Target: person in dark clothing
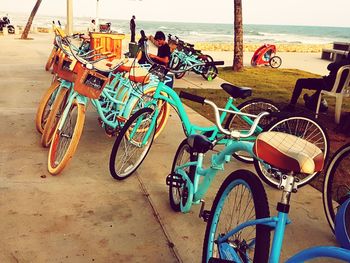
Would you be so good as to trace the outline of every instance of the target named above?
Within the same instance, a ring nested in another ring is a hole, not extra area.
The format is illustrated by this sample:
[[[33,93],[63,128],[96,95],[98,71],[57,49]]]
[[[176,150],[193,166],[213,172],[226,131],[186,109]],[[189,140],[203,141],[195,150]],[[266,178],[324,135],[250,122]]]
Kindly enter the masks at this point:
[[[171,53],[170,50],[170,48],[168,44],[165,39],[165,34],[161,31],[157,31],[154,37],[154,40],[158,47],[158,50],[157,55],[151,54],[148,56],[156,62],[163,65],[167,66],[169,62]]]
[[[322,90],[330,91],[333,87],[336,77],[338,71],[342,66],[346,65],[350,65],[350,51],[347,56],[344,56],[341,60],[328,64],[327,68],[330,72],[328,76],[325,76],[321,78],[302,78],[297,80],[290,102],[283,110],[289,111],[293,111],[297,102],[297,101],[301,94],[303,89],[316,90],[315,94],[317,94],[317,98]],[[346,76],[342,75],[339,85],[340,88],[344,84]]]
[[[171,53],[170,48],[168,44],[165,39],[165,34],[161,31],[157,31],[154,37],[154,43],[158,46],[158,50],[157,55],[152,54],[148,53],[149,56],[154,62],[167,66],[169,62]],[[138,61],[141,65],[142,64],[148,63],[146,58],[143,52],[138,53]]]
[[[131,42],[135,42],[135,33],[136,25],[135,20],[136,18],[133,14],[131,21],[130,19],[130,24],[131,38]]]

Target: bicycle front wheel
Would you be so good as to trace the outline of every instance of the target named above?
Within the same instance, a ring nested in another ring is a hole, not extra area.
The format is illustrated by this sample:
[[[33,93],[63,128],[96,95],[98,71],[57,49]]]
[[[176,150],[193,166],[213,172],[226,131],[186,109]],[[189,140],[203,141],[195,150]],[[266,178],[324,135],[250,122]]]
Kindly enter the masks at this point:
[[[257,99],[252,99],[244,102],[237,106],[240,112],[252,114],[256,115],[264,111],[271,112],[278,112],[279,110],[277,106],[270,100],[261,98],[255,98]],[[251,126],[247,121],[243,119],[241,115],[230,114],[227,119],[225,124],[225,128],[230,130],[249,131]],[[240,151],[233,154],[235,158],[243,162],[249,163],[253,163],[253,159],[248,153],[243,151]],[[260,127],[263,128],[269,124],[271,119],[268,117],[262,119],[259,124]]]
[[[212,206],[208,223],[206,229],[203,247],[202,262],[208,263],[211,258],[230,259],[228,253],[235,253],[242,262],[267,262],[269,253],[270,243],[270,232],[269,227],[262,225],[255,225],[244,228],[235,233],[227,239],[219,243],[217,238],[222,237],[230,231],[246,221],[269,217],[269,209],[266,194],[262,184],[258,178],[252,173],[246,170],[237,170],[229,175],[222,184],[215,198]]]
[[[303,139],[319,147],[323,154],[325,162],[326,162],[329,151],[329,142],[327,133],[325,129],[314,119],[306,116],[300,115],[294,115],[294,116],[285,118],[281,118],[275,121],[266,127],[266,131],[276,131],[291,134]],[[264,182],[273,187],[278,188],[280,181],[280,172],[267,164],[259,161],[255,159],[254,162],[255,168],[259,176]],[[300,188],[308,183],[317,176],[320,172],[309,174],[298,174],[297,176],[299,180],[296,184]]]
[[[329,164],[326,171],[323,188],[323,203],[326,216],[329,224],[334,233],[334,222],[337,211],[340,206],[350,195],[350,173],[349,169],[350,165],[350,142],[340,148],[334,155]]]
[[[60,82],[56,79],[57,80],[53,81],[49,88],[45,93],[41,99],[37,110],[35,124],[36,124],[36,128],[40,134],[41,133],[42,133],[44,129],[47,119],[51,110],[51,106],[53,103],[55,99],[57,91],[60,85]]]
[[[51,67],[53,64],[55,55],[57,51],[57,47],[55,45],[52,50],[53,51],[51,51],[46,64],[45,66],[45,70],[48,71],[49,71]]]
[[[111,176],[118,180],[123,180],[130,176],[141,164],[147,155],[151,147],[155,133],[155,127],[151,128],[150,126],[153,118],[153,110],[149,108],[143,108],[133,114],[125,124],[116,139],[111,152],[109,166]]]
[[[62,117],[59,122],[58,126],[53,135],[53,138],[50,147],[48,158],[48,169],[51,174],[55,175],[60,173],[67,165],[70,160],[73,156],[75,152],[82,133],[85,119],[85,105],[79,104],[75,99],[71,106],[67,115]],[[60,130],[59,127],[63,127]]]
[[[62,88],[57,95],[55,100],[53,104],[52,105],[51,110],[49,114],[42,134],[41,143],[43,147],[48,147],[52,139],[53,134],[56,129],[58,123],[65,107],[66,105],[69,93],[69,90],[65,88]]]

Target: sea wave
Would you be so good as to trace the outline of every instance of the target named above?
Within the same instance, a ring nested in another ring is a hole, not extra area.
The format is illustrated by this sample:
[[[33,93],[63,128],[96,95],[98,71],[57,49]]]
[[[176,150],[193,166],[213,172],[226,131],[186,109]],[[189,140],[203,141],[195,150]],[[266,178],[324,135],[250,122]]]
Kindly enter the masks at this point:
[[[335,41],[350,42],[350,28],[330,27],[286,26],[268,25],[244,25],[244,41],[250,43],[254,42],[257,43],[294,43],[317,44],[324,44],[331,43]],[[198,42],[202,41],[213,42],[233,42],[233,24],[214,24],[192,23],[161,22],[149,21],[141,21],[137,20],[137,30],[143,29],[148,34],[152,34],[161,29],[166,35],[171,34],[175,35],[189,42]],[[112,30],[117,32],[126,34],[130,33],[129,24],[129,20],[104,19],[100,17],[100,23],[112,22]],[[33,22],[33,26],[38,27],[45,27],[49,28],[52,24],[52,20],[60,20],[63,25],[65,24],[65,17],[56,17],[37,15]],[[86,31],[90,24],[91,18],[85,17],[78,17],[74,19],[74,29],[78,31]],[[17,25],[24,26],[28,19],[28,14],[22,14],[8,13],[12,24]]]

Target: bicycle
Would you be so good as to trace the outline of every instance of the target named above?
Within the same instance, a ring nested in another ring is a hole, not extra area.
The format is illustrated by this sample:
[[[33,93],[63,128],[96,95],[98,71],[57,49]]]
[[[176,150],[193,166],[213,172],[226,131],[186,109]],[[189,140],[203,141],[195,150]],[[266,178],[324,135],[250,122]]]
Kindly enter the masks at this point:
[[[55,34],[54,41],[54,46],[45,67],[47,71],[53,66],[52,74],[54,75],[50,86],[41,99],[37,111],[35,121],[37,129],[39,133],[43,133],[45,126],[50,114],[52,108],[57,109],[57,106],[53,105],[56,99],[60,86],[61,85],[69,89],[71,83],[62,84],[59,78],[63,78],[68,82],[72,82],[71,70],[64,70],[68,67],[66,66],[62,69],[63,63],[70,63],[73,61],[68,61],[68,58],[65,57],[66,55],[63,50],[63,48],[67,54],[69,48],[67,47],[62,48],[62,44],[59,46],[56,39],[60,37],[66,37],[64,31],[59,27],[55,26],[54,20],[53,23],[53,29]],[[101,59],[111,57],[106,53],[102,54],[96,53],[100,48],[93,50],[88,50],[85,45],[86,41],[82,41],[80,47],[72,46],[72,48],[79,53],[79,55],[87,59],[95,59],[97,56]],[[72,38],[80,37],[82,34],[73,34]],[[46,140],[43,143],[44,148],[49,144]],[[58,77],[59,69],[62,75]]]
[[[350,143],[347,143],[337,150],[334,154],[330,161],[326,170],[325,175],[323,187],[323,201],[324,209],[326,216],[328,222],[333,232],[335,231],[335,217],[340,206],[345,203],[350,196],[350,175],[349,171],[350,163]]]
[[[156,84],[156,79],[150,76],[146,70],[141,68],[134,68],[127,78],[120,79],[115,75],[113,81],[119,79],[119,83],[117,88],[105,88],[108,84],[110,78],[102,74],[103,72],[111,74],[124,63],[124,60],[120,61],[104,62],[105,68],[97,67],[97,63],[87,61],[77,56],[71,49],[71,53],[76,60],[77,72],[73,87],[70,93],[62,113],[52,136],[48,159],[48,169],[51,174],[57,174],[62,171],[74,154],[82,132],[85,118],[85,111],[89,98],[104,124],[110,126],[112,130],[119,129],[137,108],[142,108],[144,103],[148,99],[140,99],[153,92],[152,88]],[[161,102],[155,106],[159,106],[162,113],[159,117],[160,124],[165,124],[168,114],[167,106],[162,104]],[[68,38],[64,38],[68,47],[70,47]],[[159,124],[156,129],[160,132],[162,128]],[[131,83],[139,83],[139,86]],[[129,83],[127,87],[125,81]],[[142,85],[148,82],[148,85]],[[84,68],[83,64],[87,65]],[[104,96],[100,97],[101,93]]]
[[[126,178],[136,171],[146,157],[153,141],[154,128],[158,114],[157,110],[151,110],[160,98],[174,107],[181,120],[186,137],[196,133],[201,133],[207,135],[211,141],[215,140],[220,134],[216,125],[208,127],[200,127],[195,125],[190,122],[180,98],[188,97],[193,98],[190,93],[189,97],[182,91],[179,96],[176,92],[169,88],[162,82],[162,78],[169,72],[180,72],[160,65],[154,64],[147,54],[147,39],[144,37],[145,53],[146,57],[153,65],[152,72],[159,76],[160,81],[151,101],[146,106],[152,106],[148,109],[143,109],[135,113],[127,122],[118,135],[111,151],[109,166],[111,176],[116,179],[121,180]],[[241,118],[250,127],[253,123],[249,116],[252,110],[252,117],[256,112],[266,111],[273,112],[279,109],[271,102],[264,100],[259,101],[255,99],[250,102],[246,102],[246,107],[242,111],[234,105],[234,98],[246,98],[250,96],[253,91],[249,88],[242,88],[226,83],[220,86],[230,95],[220,117],[220,123],[222,124],[230,110],[233,115],[224,127],[227,127],[233,123],[232,120],[236,120],[233,116],[243,116]],[[257,134],[263,131],[265,125],[269,124],[269,120],[264,120],[261,126],[257,126],[254,136],[250,136],[242,139],[249,141],[254,141]],[[280,120],[279,124],[273,128],[288,126],[289,120],[282,114],[286,122]],[[244,132],[245,127],[236,126],[235,129]],[[203,103],[205,99],[197,96],[197,102]],[[327,137],[323,136],[324,144],[328,146]],[[206,62],[206,64],[214,64],[218,62]],[[324,130],[320,130],[321,135],[325,134]],[[263,177],[267,173],[261,173]],[[319,125],[315,127],[322,129]],[[161,94],[166,94],[166,97]],[[138,128],[142,125],[142,128]]]
[[[277,132],[267,132],[259,134],[253,148],[256,157],[264,160],[283,173],[279,187],[282,191],[281,201],[277,205],[278,216],[270,216],[266,193],[260,180],[252,172],[245,170],[238,170],[230,174],[223,182],[215,198],[209,214],[203,245],[202,262],[269,262],[273,263],[279,262],[286,225],[290,223],[288,216],[290,208],[290,201],[292,193],[296,193],[298,189],[297,183],[298,175],[302,173],[311,174],[322,169],[325,161],[321,150],[315,145],[293,135]],[[342,248],[329,246],[323,246],[306,249],[289,258],[286,262],[300,262],[319,257],[327,257],[350,261],[350,250]],[[271,228],[275,231],[273,237],[272,246],[270,252],[270,242]]]
[[[194,49],[194,45],[185,42],[181,40],[177,37],[170,34],[168,36],[169,40],[171,40],[176,43],[176,47],[172,53],[170,58],[169,67],[176,70],[182,69],[181,73],[176,73],[175,76],[178,79],[182,78],[186,72],[191,70],[197,74],[202,75],[203,78],[209,81],[215,79],[218,73],[218,70],[214,64],[204,64],[207,62],[214,62],[213,58],[209,55],[201,54],[203,53],[199,50]]]

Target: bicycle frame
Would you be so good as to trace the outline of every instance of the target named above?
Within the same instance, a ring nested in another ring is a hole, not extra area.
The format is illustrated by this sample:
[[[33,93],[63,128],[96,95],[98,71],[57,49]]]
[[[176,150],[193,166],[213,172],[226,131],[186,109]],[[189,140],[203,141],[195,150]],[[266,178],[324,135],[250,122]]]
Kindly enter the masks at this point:
[[[286,225],[290,223],[288,218],[288,214],[283,212],[278,212],[278,216],[248,221],[240,225],[233,229],[224,236],[218,238],[217,241],[219,247],[230,237],[241,230],[247,227],[256,225],[260,224],[262,225],[266,225],[275,229],[272,246],[269,259],[269,263],[278,263],[279,261]],[[320,257],[328,257],[336,259],[345,260],[349,260],[350,251],[339,247],[329,246],[319,246],[306,249],[299,252],[287,260],[286,263],[294,263],[303,262],[307,260],[314,259]],[[230,255],[238,262],[242,261],[241,260],[233,249],[230,249]],[[226,255],[223,252],[222,255]]]
[[[174,107],[178,114],[181,120],[186,137],[192,134],[210,132],[213,134],[209,137],[209,140],[213,140],[221,135],[216,125],[204,127],[195,125],[191,123],[179,96],[175,91],[160,81],[154,94],[152,100],[144,106],[147,107],[155,108],[149,130],[146,133],[141,145],[145,145],[149,139],[151,132],[156,126],[157,117],[159,113],[159,109],[156,106],[158,100],[162,100]],[[232,113],[241,111],[233,104],[234,99],[230,96],[220,117],[220,121],[222,124],[226,117],[228,112]],[[242,115],[241,117],[251,126],[253,122],[249,117]],[[252,136],[247,138],[241,139],[243,140],[252,141],[256,138]],[[258,126],[257,128],[257,132],[262,132],[262,128]],[[220,144],[226,144],[226,139],[220,141]],[[137,126],[136,124],[134,129],[135,131],[141,122],[140,120]]]
[[[193,203],[199,203],[199,202],[205,194],[210,186],[213,179],[215,177],[219,170],[224,170],[224,163],[230,161],[231,155],[235,152],[240,151],[244,151],[248,152],[252,156],[254,156],[253,151],[253,142],[243,141],[236,141],[232,139],[226,141],[226,147],[221,151],[217,154],[213,155],[211,159],[211,164],[209,168],[203,170],[203,164],[204,154],[199,152],[198,156],[198,160],[194,162],[189,162],[175,168],[175,172],[181,175],[186,182],[187,186],[189,187],[188,192],[189,197],[187,202],[184,206],[181,201],[180,208],[183,213],[189,212]],[[191,166],[196,166],[196,169],[193,184],[186,172],[182,169]],[[204,177],[203,181],[199,183],[200,176]]]

